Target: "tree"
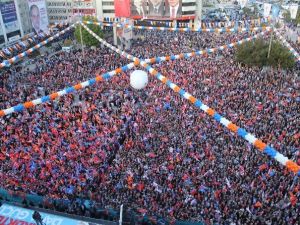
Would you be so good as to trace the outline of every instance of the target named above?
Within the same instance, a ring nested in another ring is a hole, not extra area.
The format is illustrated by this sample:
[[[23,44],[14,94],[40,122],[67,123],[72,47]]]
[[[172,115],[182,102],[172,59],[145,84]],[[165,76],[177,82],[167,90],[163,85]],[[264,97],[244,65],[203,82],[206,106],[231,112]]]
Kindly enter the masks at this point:
[[[236,54],[236,60],[241,63],[246,65],[253,66],[264,67],[262,66],[280,67],[286,69],[291,68],[295,65],[295,61],[292,55],[287,48],[283,46],[280,42],[276,41],[272,41],[272,46],[269,59],[268,56],[269,42],[262,39],[258,39],[254,41],[244,43],[238,47]]]
[[[82,27],[81,26],[81,30],[82,36],[83,44],[87,46],[97,46],[99,43],[99,41],[90,34],[87,30]],[[102,31],[100,26],[92,24],[85,25],[101,38],[103,37],[103,31]],[[78,24],[76,27],[75,32],[75,37],[77,41],[77,42],[81,43],[80,26],[82,25]],[[94,18],[96,17],[87,16],[83,16],[83,21],[87,20],[96,22],[98,21]]]
[[[296,24],[300,24],[300,9],[298,9],[297,15],[295,20],[294,20]]]
[[[283,15],[284,19],[286,22],[290,22],[291,20],[291,15],[289,10],[288,10],[284,12]]]

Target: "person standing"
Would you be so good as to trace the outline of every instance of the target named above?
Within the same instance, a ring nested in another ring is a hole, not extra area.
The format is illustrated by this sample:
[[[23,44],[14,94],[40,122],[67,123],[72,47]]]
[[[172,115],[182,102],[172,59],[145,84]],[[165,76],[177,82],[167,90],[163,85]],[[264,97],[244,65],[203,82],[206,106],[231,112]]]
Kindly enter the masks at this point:
[[[43,225],[42,218],[39,212],[38,211],[34,211],[33,215],[32,216],[32,217],[35,221],[37,225]]]

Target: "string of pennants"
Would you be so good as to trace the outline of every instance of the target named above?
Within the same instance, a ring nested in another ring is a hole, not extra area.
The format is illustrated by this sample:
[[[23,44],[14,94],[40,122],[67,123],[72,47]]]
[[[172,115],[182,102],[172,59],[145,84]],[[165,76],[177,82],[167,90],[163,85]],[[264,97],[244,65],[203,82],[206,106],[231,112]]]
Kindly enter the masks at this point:
[[[174,60],[184,58],[195,57],[193,56],[203,55],[207,53],[213,53],[217,51],[222,51],[228,48],[232,48],[245,42],[250,41],[255,39],[259,36],[265,35],[268,32],[262,32],[257,34],[252,37],[246,38],[236,42],[231,43],[227,45],[223,45],[215,48],[211,48],[204,50],[188,53],[184,53],[177,55],[175,55],[145,59],[145,62],[150,63],[155,63],[163,61]],[[90,80],[77,85],[73,86],[73,88],[70,87],[58,92],[52,94],[48,96],[45,96],[37,100],[36,100],[22,104],[0,111],[0,117],[3,116],[8,115],[14,112],[19,112],[23,110],[48,101],[60,96],[64,95],[88,86],[94,84],[95,82],[94,80]],[[110,72],[103,75],[103,79],[108,79],[112,76],[123,71],[123,72],[128,70],[128,67],[132,68],[130,63],[127,65]],[[100,41],[116,51],[123,56],[133,61],[138,59],[122,51],[107,43]],[[100,81],[99,75],[97,75],[95,79]],[[90,31],[83,23],[82,25]],[[98,40],[100,39],[95,36]]]
[[[159,73],[147,64],[146,60],[141,60],[111,45],[92,32],[88,27],[81,23],[83,27],[103,44],[119,54],[134,61],[134,62],[102,75],[96,74],[95,78],[78,84],[58,92],[56,92],[29,102],[26,102],[4,110],[0,110],[0,117],[16,112],[20,112],[24,110],[49,101],[92,85],[98,82],[109,79],[115,75],[133,68],[135,66],[141,65],[152,75],[165,84],[182,97],[188,100],[198,108],[202,110],[232,132],[243,138],[262,152],[266,154],[288,168],[291,171],[300,176],[300,166],[283,155],[270,146],[258,139],[253,135],[249,133],[244,129],[239,127],[204,104],[199,100],[188,93],[166,78],[166,77]],[[198,52],[187,53],[174,56],[166,56],[165,60],[172,60],[199,55],[201,55],[199,50]],[[223,46],[233,47],[236,45],[243,43],[243,40],[237,42],[221,46],[212,50],[201,51],[202,54],[215,52],[217,50],[223,50],[227,48]],[[151,64],[164,59],[163,57],[157,57],[155,58],[149,59]],[[258,34],[245,40],[250,40],[257,38]]]
[[[22,50],[26,49],[31,45],[39,43],[41,40],[42,39],[48,38],[51,36],[47,33],[42,32],[40,33],[33,35],[35,36],[30,36],[28,35],[23,37],[23,40],[9,47],[7,47],[1,50],[0,53],[0,57],[4,59],[7,59],[17,53],[22,51]],[[61,28],[64,26],[68,25],[68,23],[67,22],[63,22],[61,23],[57,23],[49,26],[49,29],[57,28]]]
[[[172,82],[149,66],[146,61],[141,61],[137,58],[126,53],[120,50],[109,44],[99,37],[83,24],[82,24],[88,31],[105,45],[118,53],[122,55],[127,55],[127,58],[134,60],[134,62],[110,72],[102,75],[102,76],[96,74],[96,78],[81,83],[44,97],[37,99],[33,101],[18,105],[5,110],[0,110],[0,116],[8,115],[10,113],[23,111],[23,110],[48,101],[53,100],[61,96],[71,93],[75,91],[94,84],[97,82],[109,79],[114,75],[128,70],[134,67],[134,65],[140,65],[144,67],[153,75],[183,97],[187,99],[194,104],[197,108],[201,109],[205,112],[211,116],[217,121],[239,136],[243,138],[256,147],[261,151],[270,156],[279,162],[284,165],[290,170],[300,175],[300,168],[297,164],[293,162],[271,147],[261,141],[254,136],[243,129],[238,127],[230,121],[223,117],[212,109],[207,106],[197,99],[189,94]]]
[[[0,69],[4,67],[8,67],[12,65],[14,63],[21,59],[30,54],[36,50],[47,44],[60,36],[64,34],[68,31],[75,27],[75,26],[77,23],[71,25],[65,29],[59,32],[45,40],[23,52],[7,60],[4,60],[0,65]]]
[[[4,58],[2,59],[6,59],[8,58],[15,52],[19,52],[27,48],[31,45],[35,43],[36,43],[37,40],[45,38],[50,36],[47,35],[49,34],[42,33],[40,33],[38,34],[28,38],[25,40],[19,42],[9,47],[5,48],[0,51],[0,57]]]
[[[212,21],[201,22],[201,27],[202,29],[209,28],[216,28],[229,27],[233,27],[238,25],[239,27],[256,26],[260,26],[268,24],[271,22],[271,17],[266,17],[268,18],[262,18],[247,20],[227,21],[220,22]],[[155,26],[160,25],[170,27],[175,27],[176,23],[169,21],[142,21],[143,23],[147,22],[149,27],[150,26]],[[187,22],[177,22],[179,28],[180,27],[189,27],[191,23]],[[133,24],[138,25],[139,21],[140,20],[135,20]],[[195,24],[197,23],[192,23],[192,27],[197,27],[199,26]]]
[[[69,87],[61,91],[57,92],[51,94],[32,101],[17,105],[0,111],[0,117],[16,112],[20,112],[24,110],[57,98],[64,95],[94,84],[99,81],[105,80],[118,73],[127,71],[129,69],[133,68],[133,64],[129,64],[110,72],[106,73],[100,79],[100,75],[97,74],[95,79],[92,79],[73,86],[74,87]],[[232,48],[245,42],[253,40],[268,33],[269,29],[267,32],[262,32],[251,37],[243,39],[242,40],[225,45],[219,46],[215,48],[205,49],[207,50],[201,50],[189,53],[184,53],[177,55],[175,55],[145,59],[145,62],[150,63],[155,63],[163,61],[173,60],[192,57],[216,52],[217,51],[222,51],[228,48]],[[122,51],[106,42],[97,36],[93,34],[92,35],[108,47],[115,51],[119,54],[128,59],[134,61],[139,59],[132,56],[123,51]],[[89,31],[91,30],[87,27],[82,23],[83,27]]]
[[[288,49],[293,55],[294,56],[296,61],[299,62],[300,62],[300,55],[286,40],[279,32],[276,28],[274,30],[276,35],[281,41]]]
[[[148,30],[153,30],[170,31],[189,32],[189,31],[196,32],[210,32],[221,33],[228,32],[226,33],[235,32],[246,32],[251,31],[249,32],[258,31],[263,31],[272,28],[268,26],[264,27],[240,28],[204,28],[206,29],[198,28],[176,28],[164,27],[144,26],[137,26],[125,24],[115,24],[117,23],[109,24],[100,22],[88,21],[83,21],[84,24],[92,24],[102,26],[116,27],[123,28],[135,29]]]
[[[214,119],[219,123],[227,128],[231,132],[244,139],[259,150],[260,152],[264,153],[277,161],[284,166],[289,170],[300,177],[300,166],[296,163],[289,159],[285,156],[272,147],[268,145],[261,140],[255,137],[253,134],[249,133],[244,129],[239,127],[235,124],[230,121],[205,104],[200,100],[196,98],[169,80],[164,76],[154,69],[144,61],[137,58],[123,51],[122,51],[108,43],[97,35],[86,26],[82,24],[86,30],[103,44],[111,49],[121,55],[125,55],[134,61],[134,65],[137,66],[141,65],[143,67],[153,76],[173,90],[174,92],[179,94],[182,98],[186,99],[196,107],[204,112]]]
[[[214,28],[229,27],[233,27],[237,25],[235,24],[239,24],[239,26],[260,26],[263,24],[269,24],[271,21],[271,15],[270,17],[245,20],[222,21],[224,22],[216,21],[209,21],[201,22],[201,28]],[[157,21],[153,20],[149,21],[145,20],[133,20],[135,25],[138,25],[139,22],[148,23],[147,26],[153,26],[160,25],[168,27],[175,27],[176,23],[175,22],[175,25],[173,21]],[[122,22],[126,22],[129,20],[126,18],[119,18],[105,17],[102,19],[97,19],[99,23],[100,22],[111,22],[115,23]],[[178,22],[178,27],[187,27],[189,26],[189,22]],[[196,23],[192,23],[192,27],[196,27]]]

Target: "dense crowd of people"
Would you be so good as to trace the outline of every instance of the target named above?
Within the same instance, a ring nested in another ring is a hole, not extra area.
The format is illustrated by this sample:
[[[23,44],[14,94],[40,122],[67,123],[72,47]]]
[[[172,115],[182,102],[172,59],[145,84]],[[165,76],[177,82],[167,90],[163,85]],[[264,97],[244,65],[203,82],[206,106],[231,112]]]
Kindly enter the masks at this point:
[[[104,208],[118,209],[121,204],[143,215],[164,217],[171,221],[179,220],[200,221],[208,224],[297,224],[300,220],[300,185],[299,178],[275,161],[262,153],[195,108],[170,89],[152,77],[144,90],[138,91],[129,87],[129,72],[114,76],[111,80],[25,111],[0,118],[0,188],[55,198],[73,199],[79,197],[91,200]],[[290,70],[249,68],[236,63],[234,59],[234,49],[227,49],[222,52],[205,56],[160,63],[152,66],[171,80],[230,120],[254,134],[300,165],[299,118],[300,93],[299,69]],[[95,73],[102,73],[127,64],[128,60],[100,45],[95,49],[75,50],[40,59],[33,71],[15,71],[13,67],[4,73],[0,81],[0,108],[4,109],[94,77]],[[147,58],[204,49],[239,40],[251,34],[175,33],[164,31],[138,31],[139,38],[128,52],[140,58]],[[92,216],[88,209],[84,215]],[[70,207],[69,212],[79,213]]]

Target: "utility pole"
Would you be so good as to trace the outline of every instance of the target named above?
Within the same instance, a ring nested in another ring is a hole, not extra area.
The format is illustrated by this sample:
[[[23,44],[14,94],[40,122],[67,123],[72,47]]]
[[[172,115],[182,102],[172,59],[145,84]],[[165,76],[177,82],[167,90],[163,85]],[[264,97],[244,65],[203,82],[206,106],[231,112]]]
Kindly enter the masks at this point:
[[[267,58],[269,59],[271,51],[273,38],[274,32],[274,25],[272,25],[272,31],[269,45],[268,54]]]
[[[80,22],[80,33],[81,43],[83,58],[85,57],[83,42],[82,33],[82,25]]]

